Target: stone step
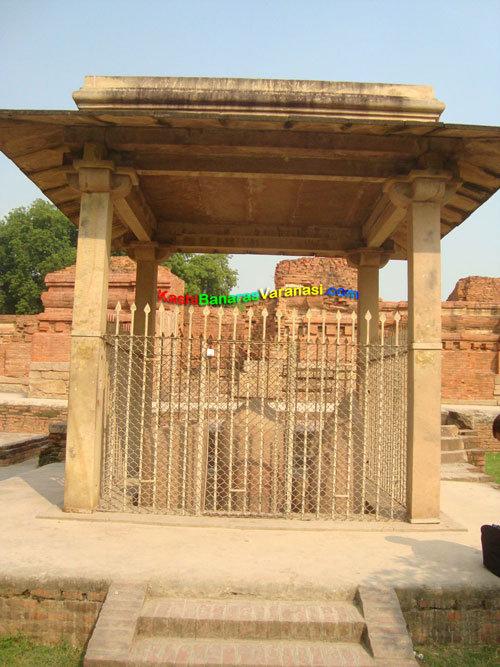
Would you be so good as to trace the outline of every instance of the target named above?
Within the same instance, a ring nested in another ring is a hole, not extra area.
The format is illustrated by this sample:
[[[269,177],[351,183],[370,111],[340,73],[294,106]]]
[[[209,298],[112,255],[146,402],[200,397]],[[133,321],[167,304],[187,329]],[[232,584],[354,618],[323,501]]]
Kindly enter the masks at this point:
[[[441,451],[441,463],[447,463],[466,462],[468,461],[466,452],[462,449],[463,450]]]
[[[354,597],[347,600],[308,601],[269,600],[256,598],[206,599],[149,597],[146,583],[115,583],[111,585],[89,642],[83,664],[87,667],[130,667],[140,665],[203,665],[208,666],[231,665],[306,666],[366,666],[370,665],[404,667],[415,664],[412,645],[395,590],[384,587],[359,586]]]
[[[459,430],[457,426],[455,425],[441,425],[441,436],[448,437],[453,437],[458,435]]]
[[[475,430],[463,429],[464,430],[459,430],[459,435],[463,437],[468,439],[471,438],[471,439],[479,437],[479,433]]]
[[[462,438],[458,437],[451,437],[441,436],[441,451],[449,451],[464,450],[464,442]]]
[[[198,665],[207,667],[234,666],[252,667],[256,665],[271,667],[299,667],[313,665],[320,667],[369,667],[376,664],[374,660],[360,644],[350,643],[336,643],[276,640],[246,640],[226,639],[138,638],[134,644],[129,655],[129,665],[151,665],[160,664],[166,666],[188,665],[193,666]]]
[[[461,463],[453,463],[443,464],[441,467],[441,481],[461,481],[468,482],[489,483],[494,482],[494,478],[481,472],[476,468],[467,464]]]
[[[200,638],[317,640],[359,642],[365,626],[364,619],[353,603],[343,602],[313,603],[309,602],[236,600],[150,599],[145,604],[138,620],[137,635]]]

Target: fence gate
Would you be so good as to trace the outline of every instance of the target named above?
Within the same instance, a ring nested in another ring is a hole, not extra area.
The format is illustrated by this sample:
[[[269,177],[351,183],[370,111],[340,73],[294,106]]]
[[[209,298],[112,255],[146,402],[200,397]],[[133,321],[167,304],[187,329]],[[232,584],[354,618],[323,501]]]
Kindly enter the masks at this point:
[[[406,453],[406,372],[407,352],[398,312],[389,324],[383,313],[377,325],[380,339],[376,344],[356,343],[356,315],[321,311],[281,313],[269,318],[267,310],[240,312],[236,309],[204,309],[198,322],[201,335],[193,336],[194,307],[189,308],[184,336],[179,334],[179,310],[166,312],[160,305],[156,335],[134,335],[135,305],[131,309],[131,321],[125,323],[118,304],[115,318],[106,337],[107,373],[105,428],[100,510],[195,515],[274,517],[313,519],[403,519],[405,515]]]

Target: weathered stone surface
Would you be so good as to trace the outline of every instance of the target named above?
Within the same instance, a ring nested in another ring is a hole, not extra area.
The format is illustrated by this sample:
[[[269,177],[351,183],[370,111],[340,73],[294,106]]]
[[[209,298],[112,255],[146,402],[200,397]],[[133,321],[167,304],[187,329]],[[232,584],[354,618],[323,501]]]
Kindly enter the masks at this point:
[[[444,104],[433,97],[433,88],[427,86],[369,83],[267,79],[179,77],[86,76],[83,87],[72,95],[80,109],[118,108],[123,109],[137,109],[142,107],[162,109],[218,110],[232,110],[254,112],[264,111],[268,113],[303,112],[312,115],[320,114],[352,118],[421,119],[437,120],[444,109]]]
[[[222,425],[219,432],[219,449],[220,453],[218,474],[219,484],[217,495],[220,510],[227,511],[230,505],[232,510],[247,513],[275,513],[284,509],[284,429],[276,412],[269,406],[267,401],[257,398],[251,398],[234,411],[232,419],[227,419]],[[232,480],[230,489],[228,483],[228,479]],[[241,493],[241,489],[246,489],[246,493]],[[261,425],[256,429],[255,424]]]
[[[455,425],[461,429],[474,429],[474,421],[472,416],[463,412],[449,411],[447,417],[446,423],[451,425]]]
[[[67,422],[54,422],[49,425],[49,442],[42,447],[39,456],[39,467],[45,465],[58,462],[65,460],[66,454],[66,444]]]
[[[50,379],[46,378],[38,378],[36,377],[30,378],[30,384],[29,393],[31,397],[62,398],[67,396],[68,388],[68,381],[56,376]]]

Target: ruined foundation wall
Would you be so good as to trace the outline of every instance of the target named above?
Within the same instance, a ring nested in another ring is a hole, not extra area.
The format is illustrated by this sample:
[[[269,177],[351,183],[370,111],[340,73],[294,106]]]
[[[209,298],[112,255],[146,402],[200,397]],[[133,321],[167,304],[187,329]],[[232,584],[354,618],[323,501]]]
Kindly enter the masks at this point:
[[[0,391],[9,392],[20,392],[27,391],[29,371],[32,352],[33,337],[38,327],[37,315],[0,315]]]
[[[459,280],[448,300],[442,304],[443,342],[443,401],[500,404],[500,378],[499,357],[500,335],[500,279],[473,276]],[[42,295],[45,311],[37,316],[0,315],[0,391],[29,391],[29,396],[45,398],[65,398],[67,394],[72,306],[74,283],[74,267],[69,267],[46,276],[47,291]],[[343,258],[302,258],[278,262],[275,272],[275,285],[277,289],[290,285],[356,288],[356,270],[349,267]],[[292,310],[304,315],[310,308],[313,313],[311,331],[317,333],[321,325],[321,308],[333,313],[339,309],[347,315],[357,304],[352,299],[324,296],[298,296],[260,301],[249,304],[254,310],[252,338],[261,336],[262,320],[261,313],[264,308],[268,309],[267,334],[272,335],[275,328],[275,315],[278,309],[283,313],[283,329],[289,328]],[[113,310],[119,300],[122,307],[121,320],[130,321],[130,307],[134,300],[135,276],[135,263],[127,257],[112,257],[107,318],[113,319]],[[177,294],[184,294],[184,283],[165,267],[159,267],[158,286]],[[380,301],[380,309],[387,314],[389,327],[393,313],[397,310],[406,318],[408,303]],[[208,307],[207,336],[217,339],[219,327],[218,307]],[[193,314],[192,333],[198,338],[204,331],[203,307],[196,307]],[[222,324],[223,338],[233,331],[232,308],[224,308]],[[248,332],[248,309],[246,314],[240,314],[237,323],[237,337],[246,340]],[[179,323],[184,335],[188,335],[189,312],[185,306],[179,306]],[[335,326],[327,326],[327,335],[335,334]],[[166,310],[173,311],[174,305],[163,304]],[[341,333],[349,335],[348,323]]]
[[[19,633],[43,643],[54,644],[65,640],[72,645],[83,648],[89,638],[107,594],[108,583],[99,581],[50,581],[40,582],[40,578],[11,578],[3,577],[0,581],[0,636],[15,635]]]

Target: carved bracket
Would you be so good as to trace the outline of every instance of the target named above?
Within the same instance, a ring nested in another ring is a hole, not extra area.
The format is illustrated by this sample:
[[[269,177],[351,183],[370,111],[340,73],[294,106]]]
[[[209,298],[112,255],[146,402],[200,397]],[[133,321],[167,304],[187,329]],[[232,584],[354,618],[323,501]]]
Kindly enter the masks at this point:
[[[384,186],[384,190],[391,201],[394,205],[400,208],[407,208],[411,203],[418,202],[429,202],[438,203],[442,205],[446,204],[454,195],[459,184],[458,182],[452,180],[452,175],[445,172],[434,174],[424,170],[415,170],[410,173],[408,177],[392,179]]]
[[[130,257],[136,261],[146,260],[147,261],[162,262],[167,260],[173,252],[170,248],[161,247],[157,242],[136,242],[125,245],[124,249]]]
[[[138,178],[134,170],[130,168],[121,168],[115,169],[115,165],[112,161],[102,160],[75,160],[73,164],[73,169],[67,170],[67,180],[70,187],[80,193],[110,193],[113,199],[121,199],[127,197],[130,193],[133,186],[138,184]]]
[[[347,255],[347,260],[349,265],[354,268],[358,268],[361,266],[365,266],[382,268],[386,265],[390,258],[390,254],[387,250],[379,248],[372,248],[368,247],[366,248],[361,248],[351,251]]]

